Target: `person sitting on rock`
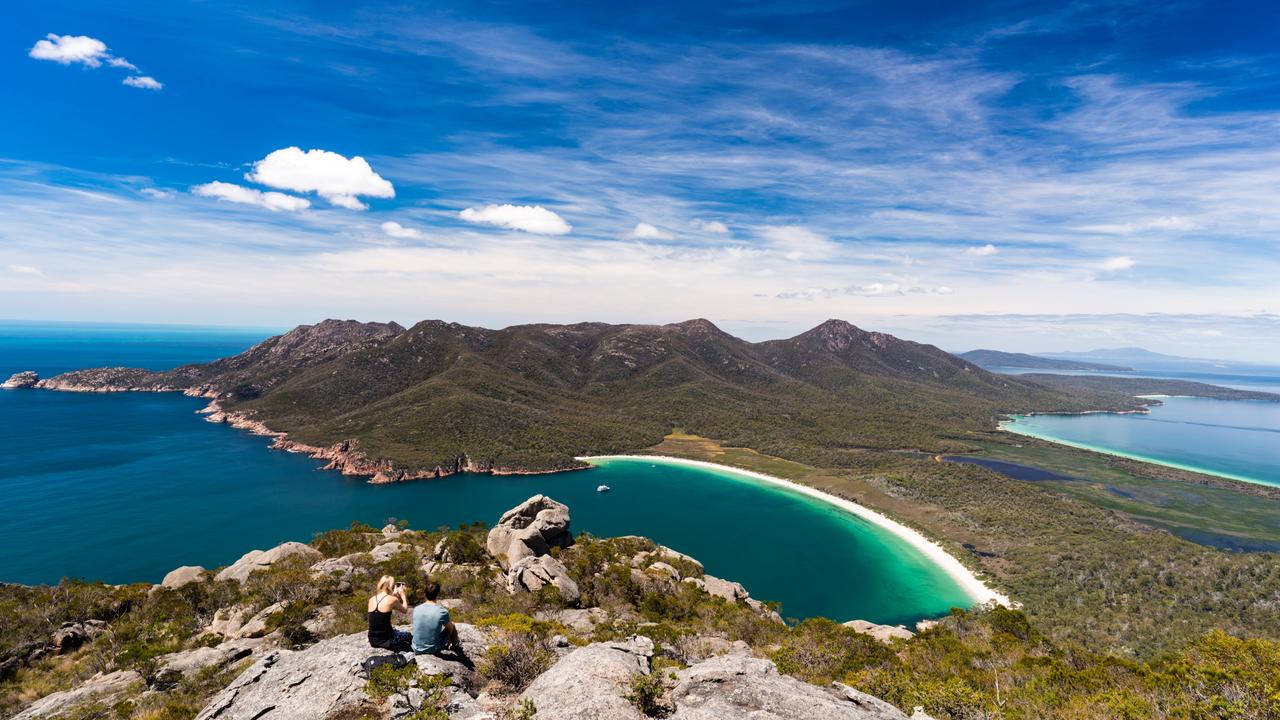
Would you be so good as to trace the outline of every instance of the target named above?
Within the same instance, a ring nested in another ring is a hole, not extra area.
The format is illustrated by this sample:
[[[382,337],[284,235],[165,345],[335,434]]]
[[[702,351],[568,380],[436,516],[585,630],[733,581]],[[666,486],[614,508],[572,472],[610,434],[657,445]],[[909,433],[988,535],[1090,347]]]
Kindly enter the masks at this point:
[[[440,589],[439,583],[428,580],[424,590],[426,600],[414,609],[412,615],[412,650],[418,654],[438,654],[445,651],[452,651],[460,655],[463,653],[456,626],[450,619],[449,610],[436,602]]]
[[[368,638],[371,646],[398,652],[411,650],[412,637],[411,633],[394,629],[391,618],[393,611],[410,612],[406,586],[402,583],[396,583],[393,576],[384,576],[378,581],[376,595],[368,600]]]

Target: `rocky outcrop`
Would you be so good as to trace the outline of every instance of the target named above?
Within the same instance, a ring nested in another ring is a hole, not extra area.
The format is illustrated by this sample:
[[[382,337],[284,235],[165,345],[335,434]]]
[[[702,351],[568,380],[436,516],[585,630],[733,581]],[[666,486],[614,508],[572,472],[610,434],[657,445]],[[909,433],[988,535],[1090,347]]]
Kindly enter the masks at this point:
[[[35,387],[39,381],[39,375],[33,371],[23,371],[11,375],[4,383],[0,384],[0,389],[22,389]]]
[[[175,589],[190,583],[198,581],[202,579],[207,570],[200,566],[182,566],[171,571],[165,576],[160,584],[160,587]]]
[[[744,603],[761,615],[780,623],[784,622],[780,615],[774,610],[758,600],[751,597],[745,587],[739,583],[725,580],[705,574],[702,578],[692,577],[683,578],[683,582],[691,584],[707,593],[735,603]]]
[[[104,620],[91,619],[81,622],[67,622],[51,635],[50,642],[53,650],[58,653],[66,653],[76,649],[106,631],[108,625]]]
[[[649,674],[653,643],[648,638],[634,637],[625,642],[597,643],[572,651],[532,682],[520,697],[532,701],[536,708],[538,720],[643,720],[644,716],[625,697],[633,677]]]
[[[909,639],[915,635],[912,631],[902,626],[893,626],[876,624],[863,620],[854,620],[843,623],[844,627],[849,627],[857,632],[868,635],[883,643],[890,644],[897,639]]]
[[[391,541],[377,546],[369,553],[374,562],[384,562],[401,553],[414,551],[414,546],[409,544],[396,541]]]
[[[310,565],[323,560],[323,555],[312,547],[298,542],[287,542],[267,551],[253,550],[243,556],[233,564],[220,571],[214,578],[219,581],[228,580],[244,581],[255,571],[265,569],[286,558],[298,557]]]
[[[136,672],[128,670],[97,675],[73,689],[50,694],[38,700],[20,713],[14,716],[12,720],[35,720],[39,718],[52,718],[62,716],[76,708],[90,702],[108,704],[111,699],[135,687],[143,684],[143,678]]]
[[[510,592],[535,592],[547,586],[556,587],[567,603],[576,604],[580,596],[579,588],[562,563],[548,554],[552,547],[567,547],[573,544],[568,507],[543,495],[536,495],[503,514],[496,526],[488,533],[486,549],[506,572],[506,584]]]
[[[547,586],[555,587],[566,602],[574,605],[580,600],[580,591],[578,586],[562,563],[549,555],[534,557],[524,557],[508,570],[506,577],[508,590],[513,593],[518,592],[536,592]]]
[[[151,679],[151,689],[162,691],[174,687],[183,677],[192,677],[206,668],[222,670],[251,656],[255,650],[263,646],[263,641],[254,639],[228,641],[213,647],[202,647],[161,656],[156,659],[156,670]]]
[[[906,716],[890,705],[856,691],[851,695],[842,691],[822,689],[778,673],[773,662],[743,654],[732,654],[706,660],[677,673],[678,681],[670,696],[676,708],[671,720],[717,720],[749,717],[755,720],[908,720]]]
[[[365,690],[366,681],[360,665],[368,657],[386,652],[370,648],[365,633],[356,633],[324,640],[301,651],[275,650],[266,653],[212,699],[198,715],[197,720],[321,719],[342,708],[360,705],[368,700]],[[428,675],[446,675],[453,681],[448,692],[451,714],[476,716],[474,701],[469,693],[477,691],[474,670],[464,663],[450,657],[407,655]],[[472,655],[482,656],[487,639],[470,625],[458,624],[463,643]]]
[[[504,569],[509,569],[522,558],[547,554],[551,547],[568,547],[574,542],[569,528],[570,518],[567,506],[543,495],[536,495],[503,514],[498,523],[489,533],[486,546],[489,554],[495,558]]]

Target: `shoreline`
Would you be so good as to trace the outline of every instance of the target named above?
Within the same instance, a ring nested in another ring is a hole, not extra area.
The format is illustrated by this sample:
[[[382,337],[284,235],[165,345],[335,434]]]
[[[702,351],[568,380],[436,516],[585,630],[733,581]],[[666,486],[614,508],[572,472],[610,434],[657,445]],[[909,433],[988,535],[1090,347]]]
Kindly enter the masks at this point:
[[[1280,488],[1280,483],[1270,483],[1257,478],[1252,478],[1223,471],[1203,468],[1187,464],[1164,460],[1125,451],[1094,446],[1088,444],[1040,434],[1030,431],[1013,429],[1016,419],[998,422],[998,430],[1022,437],[1028,437],[1064,446],[1096,453],[1204,475],[1266,488]]]
[[[993,602],[1008,607],[1015,606],[1007,596],[991,588],[953,555],[936,542],[914,529],[865,506],[806,485],[766,474],[711,462],[660,455],[617,454],[596,456],[581,456],[575,459],[589,463],[594,460],[635,459],[730,472],[800,493],[849,513],[890,533],[916,550],[955,581],[977,606]]]

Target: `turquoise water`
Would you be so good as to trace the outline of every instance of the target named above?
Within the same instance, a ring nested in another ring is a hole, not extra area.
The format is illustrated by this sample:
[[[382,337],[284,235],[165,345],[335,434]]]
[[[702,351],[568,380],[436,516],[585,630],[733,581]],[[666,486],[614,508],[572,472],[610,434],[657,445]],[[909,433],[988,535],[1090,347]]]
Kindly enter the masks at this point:
[[[1127,414],[1051,415],[1019,416],[1004,426],[1010,431],[1085,448],[1151,462],[1267,485],[1280,486],[1280,403],[1257,401],[1225,401],[1203,398],[1170,397],[1146,415]]]
[[[908,623],[970,602],[962,590],[946,575],[894,536],[821,502],[730,473],[636,461],[611,461],[597,469],[542,476],[461,475],[439,480],[379,486],[318,469],[318,460],[267,449],[267,440],[205,421],[195,413],[204,401],[175,394],[88,394],[18,390],[0,392],[0,423],[6,430],[6,451],[0,459],[0,581],[49,583],[67,575],[119,582],[158,580],[168,570],[183,564],[221,565],[232,562],[247,550],[299,539],[358,520],[376,525],[400,517],[420,529],[495,519],[505,510],[535,493],[547,494],[571,506],[574,529],[604,536],[642,534],[701,559],[710,573],[740,581],[759,599],[782,601],[784,615]],[[64,326],[33,333],[29,343],[11,326],[0,326],[0,374],[29,368],[50,372],[88,365],[115,364],[162,367],[229,354],[262,337],[250,331],[202,333],[195,329],[111,329],[104,347]],[[613,487],[608,494],[594,491],[602,483]]]

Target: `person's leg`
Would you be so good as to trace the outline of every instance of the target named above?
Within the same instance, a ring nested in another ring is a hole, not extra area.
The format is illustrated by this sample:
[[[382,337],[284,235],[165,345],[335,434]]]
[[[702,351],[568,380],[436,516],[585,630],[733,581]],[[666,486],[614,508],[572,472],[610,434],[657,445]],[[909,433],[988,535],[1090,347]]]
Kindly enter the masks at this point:
[[[397,652],[404,652],[412,650],[412,633],[405,631],[396,630],[394,640],[392,644],[392,649]]]

